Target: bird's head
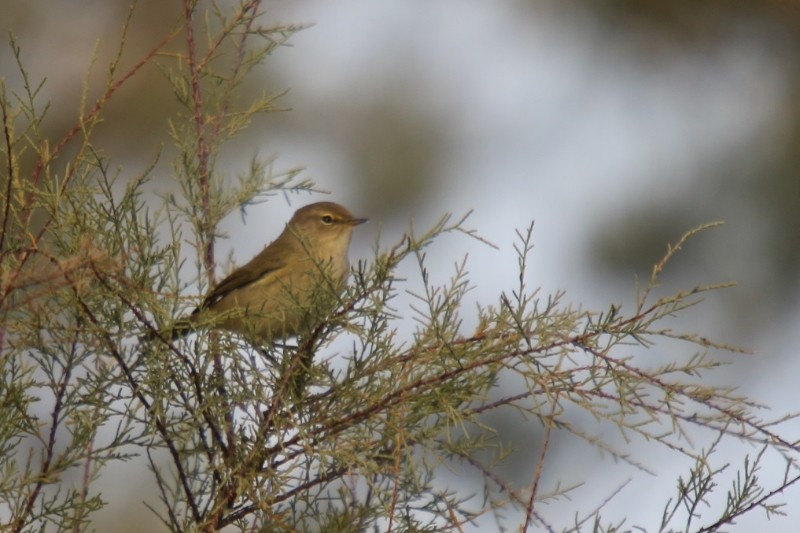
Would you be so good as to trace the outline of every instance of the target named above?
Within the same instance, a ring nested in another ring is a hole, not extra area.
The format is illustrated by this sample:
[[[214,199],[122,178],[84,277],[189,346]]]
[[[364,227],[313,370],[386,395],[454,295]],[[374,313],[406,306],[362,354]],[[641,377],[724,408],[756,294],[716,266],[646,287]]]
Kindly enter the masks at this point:
[[[302,207],[295,212],[288,224],[288,229],[299,238],[305,241],[322,256],[335,255],[339,253],[346,252],[354,227],[367,221],[365,218],[355,218],[345,207],[333,202],[319,202]]]

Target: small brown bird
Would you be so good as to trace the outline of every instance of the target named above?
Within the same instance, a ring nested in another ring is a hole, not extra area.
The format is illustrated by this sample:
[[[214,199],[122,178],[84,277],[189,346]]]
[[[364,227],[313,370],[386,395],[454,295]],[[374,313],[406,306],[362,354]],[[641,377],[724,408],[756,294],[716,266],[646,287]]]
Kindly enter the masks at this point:
[[[344,288],[349,270],[348,249],[354,227],[365,222],[365,218],[356,218],[345,208],[333,202],[319,202],[298,209],[277,239],[245,265],[237,269],[219,283],[193,313],[177,321],[172,331],[173,339],[186,334],[198,327],[219,328],[241,333],[253,341],[264,344],[307,332],[335,308],[339,295]]]

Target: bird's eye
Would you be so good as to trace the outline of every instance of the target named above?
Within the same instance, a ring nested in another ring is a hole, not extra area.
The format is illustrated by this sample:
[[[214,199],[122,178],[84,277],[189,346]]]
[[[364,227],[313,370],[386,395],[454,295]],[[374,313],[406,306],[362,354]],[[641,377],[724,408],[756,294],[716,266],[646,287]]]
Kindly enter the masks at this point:
[[[331,216],[327,215],[326,215],[321,218],[321,220],[326,224],[330,224],[333,222],[333,218]]]

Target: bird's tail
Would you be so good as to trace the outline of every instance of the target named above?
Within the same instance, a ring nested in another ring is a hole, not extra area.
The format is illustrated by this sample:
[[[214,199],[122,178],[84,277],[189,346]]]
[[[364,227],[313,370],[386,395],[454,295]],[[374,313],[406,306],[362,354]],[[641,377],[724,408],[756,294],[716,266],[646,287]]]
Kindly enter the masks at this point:
[[[187,318],[181,318],[170,328],[156,331],[152,331],[140,337],[140,340],[145,341],[153,341],[158,339],[174,341],[186,336],[194,330],[194,325],[192,321]]]

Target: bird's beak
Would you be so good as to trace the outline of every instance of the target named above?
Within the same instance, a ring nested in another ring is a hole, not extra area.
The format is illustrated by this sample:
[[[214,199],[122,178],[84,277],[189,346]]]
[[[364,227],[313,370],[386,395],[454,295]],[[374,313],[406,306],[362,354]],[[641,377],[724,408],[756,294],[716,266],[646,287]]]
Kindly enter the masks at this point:
[[[353,218],[348,221],[348,222],[351,226],[355,226],[368,222],[368,218]]]

